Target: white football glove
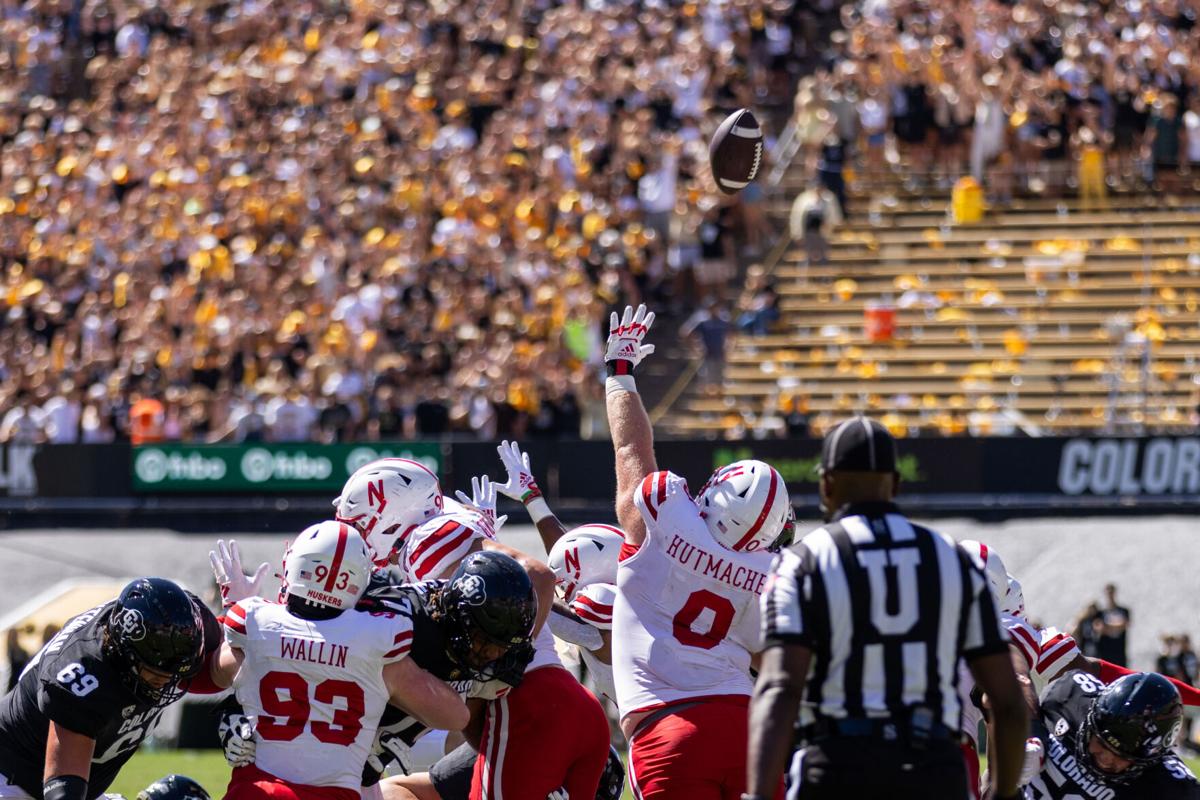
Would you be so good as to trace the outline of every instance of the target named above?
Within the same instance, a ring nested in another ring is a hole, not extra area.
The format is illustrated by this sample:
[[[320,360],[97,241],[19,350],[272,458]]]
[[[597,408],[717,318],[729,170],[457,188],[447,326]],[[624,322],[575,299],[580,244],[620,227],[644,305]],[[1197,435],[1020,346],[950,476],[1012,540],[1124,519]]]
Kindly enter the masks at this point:
[[[221,717],[218,731],[227,763],[234,768],[254,764],[256,749],[254,719],[242,714],[229,714]]]
[[[536,497],[541,497],[541,492],[531,471],[529,455],[521,450],[519,443],[505,440],[498,446],[497,450],[507,475],[506,482],[493,484],[496,491],[505,496],[524,504]]]
[[[1024,760],[1019,780],[1019,785],[1024,786],[1035,778],[1043,769],[1045,762],[1045,755],[1044,746],[1040,739],[1032,736],[1026,739]]]
[[[561,788],[552,792],[548,795],[547,800],[569,800],[569,794],[565,788]]]
[[[395,763],[404,775],[410,774],[411,749],[398,734],[380,732],[376,739],[365,766],[381,779],[390,765]]]
[[[209,552],[210,560],[215,578],[220,588],[224,608],[227,608],[237,602],[259,594],[261,584],[270,568],[269,563],[263,562],[257,569],[253,576],[247,576],[244,572],[239,548],[236,541],[231,539],[227,546],[224,540],[217,540],[217,550]]]
[[[483,516],[493,528],[497,532],[507,519],[507,515],[497,518],[496,509],[496,486],[487,475],[472,478],[472,496],[468,497],[460,490],[456,490],[456,497],[460,503]]]
[[[610,319],[610,329],[606,348],[605,359],[609,375],[630,375],[642,359],[655,352],[655,345],[642,343],[655,318],[654,312],[647,312],[644,304],[637,307],[636,311],[630,306],[626,306],[622,317],[618,319],[616,312],[612,312]]]

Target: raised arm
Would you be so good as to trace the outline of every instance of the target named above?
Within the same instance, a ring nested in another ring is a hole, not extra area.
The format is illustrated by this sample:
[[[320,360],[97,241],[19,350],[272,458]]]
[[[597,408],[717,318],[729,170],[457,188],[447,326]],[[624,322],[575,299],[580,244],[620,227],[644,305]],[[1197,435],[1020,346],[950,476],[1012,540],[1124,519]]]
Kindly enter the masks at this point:
[[[556,542],[566,534],[567,530],[548,506],[533,475],[528,454],[520,449],[519,443],[505,440],[496,448],[507,473],[506,483],[495,485],[496,491],[512,499],[522,503],[537,528],[548,554]]]
[[[639,305],[636,311],[627,306],[621,319],[612,313],[605,357],[608,376],[606,383],[606,403],[609,425],[614,447],[617,484],[616,512],[627,541],[634,546],[640,546],[645,537],[645,525],[632,500],[644,476],[658,470],[654,454],[652,426],[637,390],[633,371],[644,357],[654,352],[654,346],[642,343],[655,317],[653,312],[647,313],[644,305]]]
[[[233,683],[244,659],[243,651],[231,645],[227,642],[223,642],[211,664],[211,678],[213,683],[222,689],[230,687]]]

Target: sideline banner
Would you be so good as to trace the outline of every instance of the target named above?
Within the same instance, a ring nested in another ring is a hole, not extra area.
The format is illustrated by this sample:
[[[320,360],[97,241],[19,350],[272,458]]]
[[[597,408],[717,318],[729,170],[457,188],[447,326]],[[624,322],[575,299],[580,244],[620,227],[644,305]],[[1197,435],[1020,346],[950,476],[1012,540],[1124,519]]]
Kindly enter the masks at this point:
[[[442,468],[441,445],[428,442],[404,442],[400,443],[341,444],[334,445],[257,443],[234,445],[199,445],[161,444],[136,447],[132,450],[132,486],[135,491],[147,493],[170,492],[236,493],[251,492],[266,494],[315,491],[337,492],[357,468],[375,459],[386,457],[409,458],[420,462],[439,475]]]
[[[356,467],[380,457],[413,457],[438,474],[446,491],[469,490],[471,476],[485,474],[500,481],[504,474],[492,442],[467,441],[328,444],[245,443],[237,445],[165,444],[131,447],[127,444],[77,445],[0,444],[0,496],[9,508],[52,509],[89,498],[124,502],[132,508],[154,496],[287,498],[335,494]],[[1200,436],[1157,437],[993,438],[914,438],[899,442],[903,495],[929,508],[1022,507],[1030,510],[1063,508],[1200,507]],[[655,446],[659,466],[684,475],[693,491],[699,489],[716,466],[745,458],[762,458],[779,469],[796,499],[816,495],[820,441],[806,439],[729,442],[694,440],[659,440]],[[615,490],[614,457],[607,441],[529,439],[524,443],[548,500],[594,509],[611,508]]]

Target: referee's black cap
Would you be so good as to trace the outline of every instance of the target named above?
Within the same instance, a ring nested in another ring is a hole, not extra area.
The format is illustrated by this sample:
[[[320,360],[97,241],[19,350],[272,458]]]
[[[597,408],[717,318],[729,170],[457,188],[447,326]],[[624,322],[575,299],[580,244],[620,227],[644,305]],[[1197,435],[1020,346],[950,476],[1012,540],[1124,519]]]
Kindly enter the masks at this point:
[[[897,471],[897,451],[895,439],[887,429],[878,421],[859,415],[844,421],[827,433],[823,441],[820,469],[824,472],[847,471],[889,473]]]

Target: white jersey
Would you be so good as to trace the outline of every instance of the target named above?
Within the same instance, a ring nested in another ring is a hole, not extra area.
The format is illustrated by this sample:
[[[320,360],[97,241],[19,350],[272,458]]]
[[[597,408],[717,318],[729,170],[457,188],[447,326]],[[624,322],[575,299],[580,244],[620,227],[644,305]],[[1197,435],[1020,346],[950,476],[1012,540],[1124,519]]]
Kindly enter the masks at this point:
[[[1080,652],[1073,637],[1054,628],[1038,629],[1021,617],[1003,613],[1000,624],[1008,631],[1011,645],[1015,646],[1025,659],[1034,688],[1039,697],[1053,680],[1061,675]],[[969,699],[975,682],[964,662],[960,662],[960,693],[963,703],[963,712],[961,730],[977,747],[979,726],[983,718],[982,711]]]
[[[1069,664],[1081,653],[1073,637],[1052,627],[1039,630],[1020,617],[1005,615],[1002,622],[1010,634],[1011,642],[1021,653],[1029,667],[1029,674],[1039,698],[1051,682],[1065,672]]]
[[[628,542],[622,547],[613,620],[613,664],[620,717],[694,698],[751,694],[750,659],[762,646],[760,599],[774,555],[768,552],[734,552],[714,541],[682,477],[670,472],[658,472],[647,475],[633,497],[646,525],[646,539],[637,549]]]
[[[407,580],[413,583],[447,577],[475,547],[476,542],[496,539],[496,534],[489,519],[447,499],[447,512],[425,521],[407,536],[400,550],[398,566]],[[534,640],[535,654],[526,671],[545,666],[563,666],[555,650],[553,636],[545,624]]]
[[[616,585],[597,583],[587,585],[578,591],[569,606],[578,617],[599,630],[612,631],[613,615],[617,592]],[[615,703],[617,698],[612,665],[601,662],[591,650],[581,646],[578,650],[597,691]]]
[[[226,640],[246,655],[233,685],[246,715],[257,718],[255,766],[275,777],[303,785],[360,790],[364,764],[375,739],[377,726],[390,697],[382,675],[384,665],[406,658],[413,641],[412,619],[400,613],[347,611],[329,620],[306,620],[291,614],[285,607],[253,596],[230,607],[225,616]]]

